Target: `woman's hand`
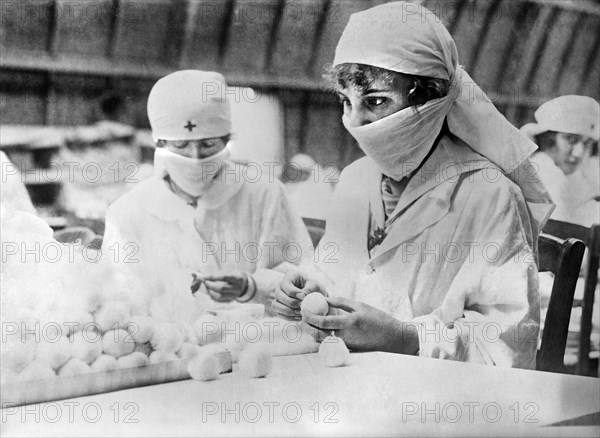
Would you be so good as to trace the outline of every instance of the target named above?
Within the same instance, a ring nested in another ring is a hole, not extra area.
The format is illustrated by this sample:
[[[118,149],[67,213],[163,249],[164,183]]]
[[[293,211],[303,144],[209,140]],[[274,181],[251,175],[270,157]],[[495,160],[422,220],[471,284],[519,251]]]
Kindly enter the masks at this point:
[[[317,292],[327,296],[326,291],[315,281],[307,277],[302,273],[295,271],[286,274],[282,280],[279,287],[276,291],[271,307],[272,311],[284,319],[301,320],[300,308],[300,304],[303,298],[310,293]]]
[[[240,271],[228,271],[215,274],[195,274],[192,286],[192,292],[195,287],[197,291],[201,283],[204,283],[210,296],[216,301],[221,302],[230,302],[240,297],[248,289],[248,278],[247,274]]]
[[[363,303],[339,297],[327,298],[330,309],[330,314],[323,316],[306,312],[302,312],[303,321],[313,328],[316,339],[320,341],[334,331],[337,336],[342,338],[350,349],[360,351],[382,351],[409,354],[416,354],[419,349],[418,335],[415,325],[398,320],[385,312]]]

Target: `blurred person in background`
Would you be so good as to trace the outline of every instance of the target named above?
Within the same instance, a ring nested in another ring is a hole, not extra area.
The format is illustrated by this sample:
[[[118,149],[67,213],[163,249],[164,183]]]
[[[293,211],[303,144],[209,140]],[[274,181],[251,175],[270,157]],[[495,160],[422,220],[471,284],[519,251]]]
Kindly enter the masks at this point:
[[[321,339],[332,331],[356,351],[376,350],[507,367],[535,368],[540,311],[535,260],[538,235],[553,208],[547,193],[536,176],[525,179],[535,145],[506,120],[459,64],[455,42],[435,14],[413,2],[391,2],[352,15],[336,48],[332,77],[344,108],[343,123],[367,156],[345,168],[338,183],[319,253],[334,244],[336,263],[320,264],[325,276],[314,276],[304,272],[289,273],[284,279],[271,308],[284,317],[295,318],[302,299],[311,292],[329,295],[330,314],[321,316],[302,311],[302,317]],[[486,331],[493,325],[496,335],[491,339]],[[493,246],[494,255],[486,251]]]
[[[600,222],[600,164],[598,160],[598,141],[600,137],[600,106],[596,100],[587,96],[568,95],[553,99],[541,105],[534,113],[536,122],[524,125],[521,130],[539,145],[539,150],[531,157],[537,172],[544,183],[557,207],[552,215],[553,219],[589,227]],[[573,365],[577,362],[579,345],[579,334],[582,308],[578,306],[572,308],[565,358],[565,365]],[[540,288],[543,326],[555,276],[551,272],[542,272],[540,276]],[[600,284],[596,286],[592,323],[591,350],[597,352],[600,345],[600,333],[598,324]],[[574,297],[577,301],[583,298],[588,257],[584,258]]]
[[[553,99],[541,105],[533,114],[537,122],[524,125],[521,130],[539,146],[539,151],[534,154],[531,160],[537,168],[539,176],[547,188],[551,197],[556,205],[556,209],[552,215],[552,219],[573,223],[589,227],[593,224],[600,223],[600,165],[598,159],[598,142],[600,138],[600,105],[594,98],[584,96],[568,95]]]
[[[18,211],[23,211],[28,213],[37,214],[36,210],[32,203],[31,199],[24,183],[22,174],[18,168],[8,157],[3,151],[0,151],[1,181],[0,201],[2,205]]]
[[[282,177],[289,195],[290,201],[298,213],[304,218],[325,219],[326,215],[335,186],[338,177],[336,169],[324,168],[317,163],[313,158],[306,154],[299,153],[293,156],[285,168]]]
[[[229,159],[230,154],[228,146],[232,131],[229,102],[225,98],[227,84],[219,73],[185,69],[168,75],[155,84],[148,97],[148,116],[156,144],[153,176],[143,181],[112,204],[107,213],[103,251],[139,294],[136,301],[142,305],[159,296],[164,298],[157,306],[166,306],[179,300],[185,306],[189,302],[191,273],[195,273],[193,291],[203,287],[214,301],[223,302],[269,301],[285,271],[294,264],[308,263],[312,258],[308,233],[301,220],[292,210],[283,186],[279,181],[269,182],[265,179],[250,182],[241,177],[240,170]]]

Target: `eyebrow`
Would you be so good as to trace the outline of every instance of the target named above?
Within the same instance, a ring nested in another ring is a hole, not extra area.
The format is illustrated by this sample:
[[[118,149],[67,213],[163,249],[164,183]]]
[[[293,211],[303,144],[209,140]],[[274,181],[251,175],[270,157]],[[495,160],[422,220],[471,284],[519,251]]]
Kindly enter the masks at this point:
[[[390,90],[392,89],[375,89],[367,88],[363,93],[363,95],[375,93],[388,92],[392,91]]]

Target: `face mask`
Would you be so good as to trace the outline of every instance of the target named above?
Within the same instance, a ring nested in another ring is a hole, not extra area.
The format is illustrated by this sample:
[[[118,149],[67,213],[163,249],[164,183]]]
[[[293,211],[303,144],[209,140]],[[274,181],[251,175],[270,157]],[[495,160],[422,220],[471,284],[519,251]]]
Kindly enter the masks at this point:
[[[229,148],[227,147],[216,154],[203,159],[188,158],[177,154],[162,148],[155,149],[154,161],[155,173],[161,177],[167,175],[184,191],[190,195],[196,197],[200,197],[212,183],[225,161],[229,158],[230,154]]]
[[[348,116],[343,116],[343,125],[356,140],[365,154],[375,161],[384,174],[398,181],[414,172],[419,166],[430,151],[442,128],[444,120],[456,98],[456,90],[452,86],[449,94],[442,98],[430,101],[418,108],[418,113],[414,107],[409,107],[376,121],[360,127],[351,127]]]

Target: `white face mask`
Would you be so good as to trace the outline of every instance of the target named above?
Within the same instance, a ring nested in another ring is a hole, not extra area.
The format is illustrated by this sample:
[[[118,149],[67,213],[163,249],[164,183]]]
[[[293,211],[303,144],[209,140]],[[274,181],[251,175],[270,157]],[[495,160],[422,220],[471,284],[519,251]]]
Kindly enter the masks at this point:
[[[357,141],[360,147],[380,168],[384,174],[398,181],[414,172],[419,166],[430,151],[442,128],[444,120],[456,98],[455,94],[456,90],[451,88],[450,94],[442,98],[433,100],[419,107],[417,112],[414,107],[409,107],[374,122],[358,127],[352,127],[349,118],[343,115],[343,125]]]
[[[188,158],[177,154],[162,148],[155,149],[154,162],[155,173],[161,177],[168,175],[174,183],[178,186],[185,192],[194,197],[200,197],[212,183],[221,168],[230,155],[229,147],[225,147],[222,151],[203,159]]]

